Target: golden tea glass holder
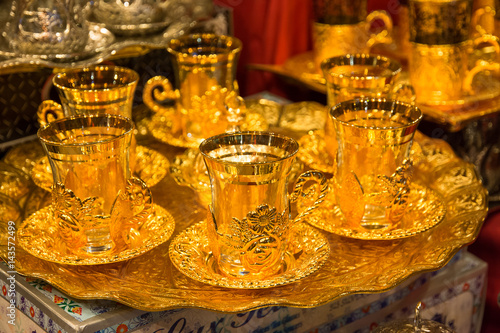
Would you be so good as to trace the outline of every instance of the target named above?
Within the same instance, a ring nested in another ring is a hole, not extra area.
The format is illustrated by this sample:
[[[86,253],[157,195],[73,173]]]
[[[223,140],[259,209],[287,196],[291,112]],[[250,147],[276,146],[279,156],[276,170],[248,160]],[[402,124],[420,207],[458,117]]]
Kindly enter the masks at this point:
[[[53,182],[50,187],[52,195],[52,204],[33,213],[19,226],[17,234],[19,244],[32,254],[45,260],[66,264],[81,265],[92,265],[120,261],[138,255],[167,240],[172,234],[175,223],[170,214],[164,209],[153,203],[150,189],[141,179],[131,176],[130,163],[134,124],[130,119],[122,116],[105,114],[106,115],[78,116],[65,118],[51,122],[39,130],[38,135],[50,163]]]

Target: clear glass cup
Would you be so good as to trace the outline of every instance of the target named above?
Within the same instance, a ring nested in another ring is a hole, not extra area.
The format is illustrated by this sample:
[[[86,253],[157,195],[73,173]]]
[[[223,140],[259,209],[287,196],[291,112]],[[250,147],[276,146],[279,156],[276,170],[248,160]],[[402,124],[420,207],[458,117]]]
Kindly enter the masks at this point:
[[[410,154],[413,142],[413,137],[422,118],[422,111],[414,105],[389,99],[357,99],[339,103],[330,109],[330,116],[332,117],[338,144],[336,169],[333,177],[333,181],[336,199],[348,226],[357,227],[361,226],[367,229],[379,229],[393,227],[401,220],[408,205],[408,198],[413,170],[413,156]]]
[[[241,114],[232,114],[233,110],[242,110],[233,108],[229,105],[239,98],[239,92],[236,76],[237,63],[242,46],[241,41],[236,38],[229,36],[210,34],[193,34],[171,40],[167,49],[174,59],[176,81],[178,89],[174,89],[172,83],[166,78],[162,76],[156,76],[148,80],[144,88],[143,95],[144,103],[153,111],[166,113],[171,123],[173,135],[177,137],[181,137],[188,142],[200,143],[206,138],[225,132],[234,122],[233,118],[243,119]],[[176,102],[173,109],[162,105],[161,101],[172,100]]]
[[[133,70],[128,68],[117,66],[100,65],[90,67],[71,69],[62,71],[58,73],[53,77],[52,82],[56,88],[62,104],[60,104],[52,100],[45,100],[39,105],[37,115],[39,123],[43,126],[48,122],[58,119],[75,115],[84,114],[88,115],[95,114],[114,114],[132,118],[132,111],[134,95],[139,79],[139,74]]]
[[[77,253],[82,250],[87,253],[98,254],[108,251],[114,247],[117,234],[122,233],[116,225],[121,217],[125,217],[134,206],[118,211],[120,198],[125,200],[136,183],[147,192],[147,187],[139,179],[131,177],[130,162],[130,150],[134,125],[130,119],[115,115],[102,115],[88,116],[80,115],[54,121],[49,123],[38,131],[38,137],[49,159],[54,181],[52,189],[52,201],[55,224],[66,243],[57,246],[65,246]]]
[[[321,203],[328,190],[326,179],[321,172],[312,170],[301,174],[296,182],[292,193],[288,195],[288,179],[294,159],[299,147],[297,141],[285,136],[267,132],[241,132],[224,134],[205,139],[200,146],[200,150],[206,163],[211,185],[212,199],[210,208],[211,220],[208,224],[208,234],[211,248],[221,273],[231,278],[242,279],[254,279],[272,276],[284,272],[291,259],[286,257],[289,231],[295,223],[299,222]],[[291,217],[290,204],[303,199],[304,184],[309,181],[317,185],[309,187],[306,203],[311,204],[294,218]]]
[[[412,87],[401,78],[402,66],[398,61],[384,56],[371,54],[347,54],[326,59],[322,62],[321,67],[326,83],[328,109],[341,102],[357,98],[388,98],[411,102],[414,98],[414,92]],[[328,153],[333,159],[337,154],[336,150],[337,148],[336,136],[332,120],[328,115],[325,124],[325,145]]]

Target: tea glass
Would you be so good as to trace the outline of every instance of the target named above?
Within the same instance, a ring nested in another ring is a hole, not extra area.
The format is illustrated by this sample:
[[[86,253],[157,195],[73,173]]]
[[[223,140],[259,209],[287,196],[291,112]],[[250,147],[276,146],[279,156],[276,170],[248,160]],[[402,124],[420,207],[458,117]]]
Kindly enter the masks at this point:
[[[422,111],[414,105],[389,99],[358,99],[341,102],[330,109],[330,116],[332,117],[338,143],[336,168],[333,179],[336,199],[348,227],[356,228],[360,226],[369,230],[396,227],[403,217],[408,204],[408,199],[413,169],[413,157],[410,153],[413,141],[413,137],[418,125],[422,118]]]
[[[117,66],[100,65],[89,67],[65,70],[58,73],[53,77],[52,82],[56,88],[61,101],[61,104],[51,100],[44,100],[39,106],[37,115],[39,122],[42,126],[51,121],[65,117],[82,114],[114,114],[132,118],[132,112],[134,93],[136,89],[139,79],[138,73],[131,69]]]
[[[22,54],[39,55],[65,54],[76,53],[83,51],[87,43],[89,36],[89,27],[87,21],[87,14],[86,1],[78,0],[49,1],[45,0],[13,0],[11,8],[10,18],[5,27],[5,36],[9,43],[10,48],[14,51]]]
[[[119,221],[130,219],[132,210],[135,214],[140,207],[147,206],[147,202],[151,197],[147,186],[139,179],[131,176],[130,164],[130,149],[134,127],[134,123],[129,119],[121,116],[120,115],[81,115],[60,119],[49,123],[38,131],[38,137],[50,162],[54,183],[52,190],[52,202],[55,225],[65,244],[53,245],[69,248],[76,253],[100,254],[112,250],[124,229]],[[135,198],[143,198],[133,202],[129,199],[133,197],[130,191],[134,191]]]
[[[479,92],[473,87],[477,74],[482,73],[488,75],[489,71],[498,71],[500,67],[498,59],[500,48],[498,38],[492,35],[483,34],[471,39],[472,0],[443,1],[433,0],[409,0],[410,22],[410,38],[411,48],[409,54],[409,67],[410,81],[415,91],[417,102],[428,104],[445,104],[461,102],[466,98]],[[494,60],[487,59],[492,56],[476,59],[471,55],[489,47],[495,51]],[[488,82],[478,82],[479,90],[485,90],[489,84]]]
[[[373,11],[367,14],[367,0],[357,0],[353,1],[339,0],[330,0],[326,1],[314,1],[314,21],[312,27],[313,51],[315,64],[318,72],[321,72],[321,62],[326,59],[336,56],[355,53],[369,53],[372,47],[378,44],[388,44],[392,42],[392,36],[393,24],[391,16],[385,10],[379,10]],[[383,26],[375,31],[372,29],[376,22],[382,22]]]
[[[413,87],[399,79],[402,70],[402,66],[398,61],[384,56],[371,54],[348,54],[325,59],[321,65],[327,88],[327,99],[328,107],[332,107],[341,102],[357,98],[389,98],[402,100],[410,103],[414,97]],[[336,158],[336,154],[337,143],[335,138],[336,136],[331,117],[327,116],[325,124],[325,145],[328,153],[332,158]]]
[[[228,104],[240,97],[236,77],[237,63],[242,45],[241,41],[236,38],[229,36],[210,34],[193,34],[170,40],[168,48],[168,52],[173,56],[178,89],[174,89],[172,83],[166,78],[162,76],[156,76],[148,80],[144,88],[143,95],[144,103],[153,111],[166,113],[170,118],[173,136],[182,138],[188,142],[200,144],[203,139],[225,132],[231,125],[234,117],[242,120],[242,114],[234,115],[233,110],[241,110],[229,107]],[[170,100],[175,101],[175,108],[167,108],[159,102]]]
[[[200,144],[200,151],[207,166],[211,184],[212,202],[210,207],[211,219],[208,223],[208,234],[211,249],[221,274],[234,279],[256,279],[278,275],[284,272],[290,263],[287,254],[288,234],[293,225],[303,220],[309,213],[320,205],[328,190],[326,179],[321,172],[313,170],[301,174],[296,182],[292,194],[288,194],[288,176],[299,147],[297,141],[285,136],[268,132],[241,132],[237,133],[227,133],[208,138]],[[308,208],[299,213],[296,218],[291,217],[290,205],[298,200],[305,200],[304,196],[308,198]],[[305,182],[313,183],[308,187],[307,196],[303,194]]]

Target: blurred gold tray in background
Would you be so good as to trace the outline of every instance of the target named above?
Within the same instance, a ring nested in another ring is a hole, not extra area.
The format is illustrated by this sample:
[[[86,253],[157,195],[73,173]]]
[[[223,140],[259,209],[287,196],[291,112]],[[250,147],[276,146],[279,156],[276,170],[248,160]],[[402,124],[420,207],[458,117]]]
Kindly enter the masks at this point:
[[[426,119],[432,122],[442,125],[448,130],[454,132],[463,129],[469,122],[500,112],[500,94],[497,87],[500,83],[499,78],[489,79],[497,83],[492,87],[487,86],[491,91],[487,92],[477,91],[478,98],[470,97],[462,99],[464,100],[445,102],[441,105],[427,105],[423,103],[417,103],[423,112]],[[326,95],[326,87],[324,78],[322,73],[318,72],[315,66],[313,56],[313,52],[309,51],[289,58],[283,65],[270,65],[252,64],[247,67],[250,69],[270,72],[289,80],[295,81],[298,84],[314,91],[322,93]],[[476,90],[485,86],[478,80],[474,81],[478,86]],[[403,71],[404,76],[409,74]],[[392,53],[387,56],[394,56]]]

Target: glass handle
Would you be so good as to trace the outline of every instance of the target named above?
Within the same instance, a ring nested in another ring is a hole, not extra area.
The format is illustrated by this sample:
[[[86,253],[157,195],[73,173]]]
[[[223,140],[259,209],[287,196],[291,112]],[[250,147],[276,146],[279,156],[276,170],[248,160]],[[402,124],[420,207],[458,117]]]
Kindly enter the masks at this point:
[[[144,87],[143,96],[143,101],[146,106],[154,112],[167,111],[170,109],[168,108],[160,104],[160,103],[168,100],[172,100],[176,102],[180,99],[180,93],[178,89],[174,90],[171,83],[168,78],[161,76],[156,76],[149,79]]]
[[[52,100],[44,100],[39,106],[37,110],[37,117],[39,123],[42,127],[51,122],[55,120],[64,118],[64,114],[62,106],[58,103]]]
[[[300,198],[306,198],[304,199],[313,203],[299,213],[297,217],[293,221],[294,224],[300,222],[323,202],[325,197],[329,191],[329,186],[326,178],[322,172],[315,170],[310,170],[301,174],[296,181],[293,192],[291,193],[289,202],[292,203],[296,201]],[[312,180],[315,184],[308,187],[306,192],[304,186],[304,185]]]

